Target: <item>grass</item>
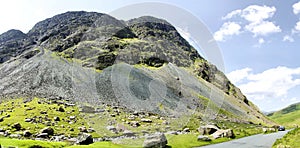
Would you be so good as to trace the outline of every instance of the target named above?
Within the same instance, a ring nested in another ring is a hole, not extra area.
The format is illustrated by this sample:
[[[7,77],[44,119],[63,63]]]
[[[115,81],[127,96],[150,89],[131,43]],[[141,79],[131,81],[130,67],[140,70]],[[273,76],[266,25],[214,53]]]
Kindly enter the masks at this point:
[[[297,128],[289,132],[282,138],[277,140],[272,147],[275,148],[299,148],[300,146],[300,138],[299,140],[300,134],[300,128]]]
[[[140,127],[133,127],[128,124],[128,122],[132,121],[127,118],[132,114],[123,108],[113,109],[112,106],[103,104],[95,108],[106,110],[104,112],[94,113],[86,113],[80,112],[78,106],[68,106],[57,103],[51,103],[51,100],[35,98],[29,101],[22,99],[15,99],[6,101],[2,100],[0,107],[0,111],[4,111],[0,116],[0,117],[10,115],[10,117],[4,118],[4,121],[0,122],[0,129],[9,130],[13,134],[21,134],[25,130],[30,130],[30,132],[34,134],[39,132],[42,128],[48,126],[41,122],[33,123],[29,122],[25,122],[25,118],[41,117],[42,118],[49,118],[51,122],[54,122],[54,117],[58,117],[62,120],[50,126],[55,130],[55,135],[63,135],[73,137],[77,137],[79,133],[78,127],[85,126],[94,128],[96,132],[90,133],[95,137],[103,137],[120,136],[122,133],[115,134],[105,128],[109,125],[117,126],[133,132],[140,136],[144,130],[149,133],[154,133],[158,131],[164,132],[181,130],[186,127],[190,128],[191,132],[190,134],[175,135],[166,135],[169,143],[169,147],[189,147],[200,146],[232,140],[228,138],[222,138],[214,140],[210,142],[203,142],[197,141],[198,134],[197,129],[201,125],[201,110],[197,111],[190,115],[179,118],[171,118],[167,120],[171,123],[170,125],[164,124],[165,117],[161,118],[159,115],[153,114],[144,117],[151,119],[153,123],[146,123],[140,122]],[[3,138],[0,137],[0,144],[9,146],[28,147],[35,145],[39,145],[43,147],[100,147],[142,147],[144,139],[143,138],[137,139],[123,139],[111,142],[97,142],[88,146],[72,146],[67,142],[52,142],[29,140],[22,140]],[[248,136],[262,132],[261,126],[248,124],[234,123],[227,121],[212,121],[223,129],[233,129],[237,139],[238,138]],[[11,125],[18,122],[22,125],[22,129],[17,131],[11,127]],[[71,116],[76,116],[77,121],[71,124],[66,120]],[[137,116],[133,121],[140,121],[143,117]],[[207,98],[199,96],[199,99],[205,102]],[[58,107],[63,107],[65,112],[58,111]],[[41,111],[46,111],[48,114],[41,114]],[[167,108],[162,106],[163,110]],[[31,111],[27,109],[31,107]],[[115,113],[115,117],[111,115]],[[74,132],[70,130],[74,128]]]
[[[74,137],[78,135],[79,133],[78,127],[84,126],[89,127],[87,123],[83,118],[79,116],[79,111],[77,107],[73,106],[68,106],[51,103],[42,99],[35,98],[29,102],[23,103],[24,99],[16,99],[0,104],[0,110],[5,111],[0,117],[3,116],[10,115],[10,117],[4,118],[4,122],[0,122],[0,127],[5,130],[9,130],[13,133],[20,134],[24,130],[30,130],[31,133],[37,133],[43,128],[47,126],[46,122],[50,122],[52,128],[55,129],[55,135],[60,135],[65,134],[63,135]],[[25,122],[25,118],[34,118],[38,119],[42,119],[42,122],[30,123],[32,122]],[[21,131],[17,131],[10,126],[16,123],[20,123],[22,127]],[[76,116],[77,121],[70,124],[69,120],[70,116]],[[62,121],[53,121],[54,117],[59,117]],[[65,112],[57,111],[60,107],[64,108]],[[48,114],[42,114],[41,111],[46,111]],[[93,136],[99,136],[95,133],[93,133]],[[49,118],[49,121],[45,120]],[[75,131],[71,131],[72,128]]]
[[[275,121],[280,124],[284,125],[288,127],[292,127],[296,124],[300,125],[300,120],[299,116],[300,114],[300,110],[299,110],[285,114],[274,114],[271,116],[269,118]]]
[[[28,148],[36,146],[42,146],[44,148],[54,148],[52,147],[59,148],[66,147],[67,145],[67,143],[61,142],[50,142],[34,140],[24,140],[12,139],[4,138],[0,138],[0,145],[3,147],[10,147],[10,146],[22,148]]]
[[[295,125],[300,125],[300,117],[299,119],[300,113],[300,104],[293,104],[288,107],[281,110],[273,113],[269,115],[269,118],[275,121],[280,124],[285,126],[289,128],[295,127]]]

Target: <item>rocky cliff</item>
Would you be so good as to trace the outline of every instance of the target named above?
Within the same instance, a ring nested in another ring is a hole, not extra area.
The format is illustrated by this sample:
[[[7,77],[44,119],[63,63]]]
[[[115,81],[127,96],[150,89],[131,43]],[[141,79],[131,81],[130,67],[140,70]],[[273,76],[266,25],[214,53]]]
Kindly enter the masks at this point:
[[[210,115],[219,118],[239,122],[270,123],[268,119],[242,94],[240,90],[231,83],[221,71],[200,56],[196,50],[178,33],[174,26],[164,20],[148,16],[133,19],[126,21],[119,20],[106,14],[79,11],[81,12],[69,12],[52,17],[38,23],[26,34],[16,30],[11,30],[0,35],[0,94],[2,98],[21,97],[43,97],[48,98],[59,97],[96,105],[101,103],[116,104],[134,110],[145,110],[166,115],[171,115],[185,113],[191,114],[191,112],[197,110],[203,118],[207,113],[209,104],[214,104],[212,108],[219,115]]]

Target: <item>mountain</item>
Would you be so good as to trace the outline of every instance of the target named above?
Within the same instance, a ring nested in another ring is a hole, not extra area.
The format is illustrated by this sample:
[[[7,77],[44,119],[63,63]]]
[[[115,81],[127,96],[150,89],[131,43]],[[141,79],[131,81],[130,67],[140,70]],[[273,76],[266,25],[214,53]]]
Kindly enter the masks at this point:
[[[171,125],[177,124],[181,127],[194,123],[199,127],[200,123],[223,121],[236,123],[269,125],[274,123],[263,115],[256,106],[252,103],[241,93],[240,89],[233,85],[221,71],[215,66],[200,56],[196,49],[189,44],[177,31],[174,26],[164,20],[148,16],[141,17],[126,21],[119,20],[106,14],[91,12],[78,11],[60,14],[37,23],[27,34],[17,30],[11,30],[0,35],[0,97],[4,99],[21,98],[32,100],[36,97],[52,100],[61,100],[68,101],[81,107],[87,106],[96,110],[100,108],[112,115],[106,119],[110,124],[117,125],[116,116],[128,117],[134,115],[134,111],[149,115],[161,116],[161,119],[157,119],[158,125],[165,120],[173,121]],[[127,114],[112,114],[110,108],[124,110]],[[132,120],[122,118],[121,122]],[[90,124],[95,123],[86,119]],[[174,123],[173,118],[177,119]]]
[[[277,123],[291,127],[293,127],[300,124],[300,117],[299,119],[300,113],[300,103],[297,103],[290,105],[287,107],[278,111],[268,114],[267,116],[271,119],[277,122]]]

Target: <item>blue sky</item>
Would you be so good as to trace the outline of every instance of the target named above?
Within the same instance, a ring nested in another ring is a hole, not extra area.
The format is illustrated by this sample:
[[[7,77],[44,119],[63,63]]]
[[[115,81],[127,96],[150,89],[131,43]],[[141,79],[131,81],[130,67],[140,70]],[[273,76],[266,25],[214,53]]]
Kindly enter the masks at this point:
[[[243,0],[212,0],[208,1],[200,0],[190,0],[186,1],[178,0],[151,1],[135,0],[116,0],[112,1],[102,0],[54,0],[50,1],[42,0],[10,0],[10,1],[0,1],[0,34],[10,29],[19,29],[26,33],[32,28],[35,23],[63,12],[79,10],[92,11],[107,13],[127,5],[145,2],[160,2],[177,6],[190,12],[206,25],[217,42],[222,53],[225,67],[225,72],[232,82],[241,88],[244,94],[259,107],[262,111],[270,111],[277,110],[295,102],[300,102],[300,62],[298,62],[300,55],[299,47],[300,43],[300,0],[291,0],[287,1],[279,0],[253,0],[249,1]]]

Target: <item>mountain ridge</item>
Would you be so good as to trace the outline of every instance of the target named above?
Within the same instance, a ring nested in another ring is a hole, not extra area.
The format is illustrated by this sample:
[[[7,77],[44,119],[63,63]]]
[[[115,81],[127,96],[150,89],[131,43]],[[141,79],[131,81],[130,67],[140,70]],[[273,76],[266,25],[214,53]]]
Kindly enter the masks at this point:
[[[22,38],[11,38],[5,33],[0,35],[0,39],[3,38],[0,47],[0,51],[6,54],[0,54],[1,62],[0,83],[1,96],[5,98],[14,97],[31,97],[36,96],[49,98],[56,97],[71,98],[78,102],[99,103],[103,102],[110,103],[124,104],[132,108],[136,107],[140,109],[144,107],[143,101],[131,100],[134,102],[129,102],[130,96],[140,100],[145,100],[153,103],[154,107],[149,107],[150,111],[158,111],[157,102],[151,95],[163,98],[161,103],[172,112],[176,109],[183,110],[188,106],[195,109],[198,105],[203,105],[203,100],[197,100],[199,94],[209,99],[212,85],[221,90],[225,97],[216,98],[217,102],[223,103],[222,107],[228,109],[232,115],[232,120],[237,117],[236,121],[263,123],[273,123],[262,115],[254,105],[243,95],[239,89],[232,84],[222,72],[199,55],[197,51],[181,36],[173,26],[166,21],[152,17],[142,17],[123,22],[103,13],[79,11],[81,12],[68,12],[54,16],[38,23]],[[148,88],[153,85],[165,91],[158,94]],[[124,89],[130,90],[131,94],[120,101]],[[131,82],[128,86],[122,85],[118,81]],[[120,74],[123,69],[128,75]],[[142,68],[132,66],[142,64]],[[13,40],[13,47],[9,40]],[[249,118],[242,119],[243,115]]]

